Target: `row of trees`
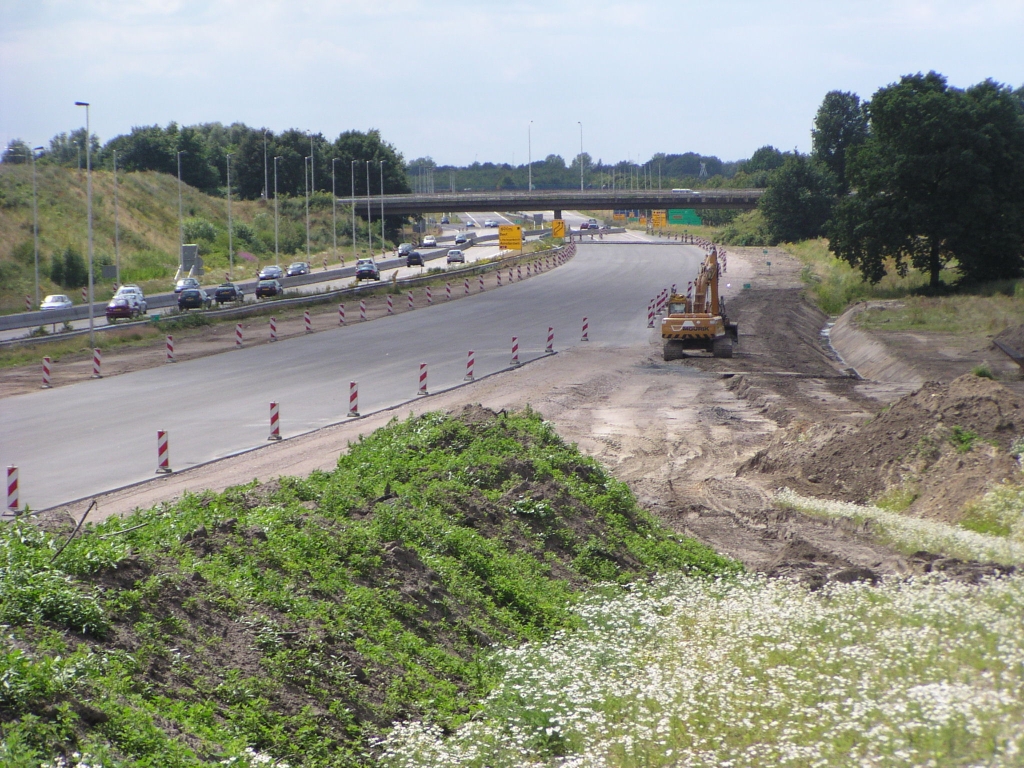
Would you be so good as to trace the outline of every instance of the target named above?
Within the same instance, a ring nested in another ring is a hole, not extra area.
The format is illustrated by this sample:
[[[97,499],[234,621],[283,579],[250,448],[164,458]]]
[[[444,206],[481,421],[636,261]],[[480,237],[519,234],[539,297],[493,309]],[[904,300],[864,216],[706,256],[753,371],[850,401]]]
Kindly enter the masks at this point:
[[[1015,90],[989,80],[964,89],[952,88],[944,76],[934,72],[905,76],[899,82],[880,89],[864,104],[855,94],[836,91],[827,94],[814,119],[812,155],[780,154],[760,204],[773,242],[827,236],[833,253],[856,267],[874,283],[891,270],[904,276],[911,268],[926,272],[931,286],[940,286],[940,271],[951,266],[967,281],[1015,278],[1024,274],[1024,89]]]

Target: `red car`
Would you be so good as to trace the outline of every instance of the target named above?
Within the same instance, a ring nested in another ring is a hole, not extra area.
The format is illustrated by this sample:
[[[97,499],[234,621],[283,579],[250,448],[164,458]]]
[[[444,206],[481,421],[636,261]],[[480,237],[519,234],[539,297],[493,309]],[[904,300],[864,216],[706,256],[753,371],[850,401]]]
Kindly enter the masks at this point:
[[[141,309],[138,303],[125,296],[116,296],[109,301],[105,311],[106,319],[108,323],[113,324],[119,319],[133,319],[141,314]]]

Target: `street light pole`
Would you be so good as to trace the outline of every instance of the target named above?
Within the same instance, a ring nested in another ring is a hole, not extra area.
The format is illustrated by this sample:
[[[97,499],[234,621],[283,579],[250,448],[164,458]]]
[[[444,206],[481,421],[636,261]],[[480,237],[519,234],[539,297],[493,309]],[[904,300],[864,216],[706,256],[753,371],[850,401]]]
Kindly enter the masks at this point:
[[[277,155],[274,159],[274,175],[275,179],[274,194],[274,210],[275,216],[274,220],[275,228],[275,264],[279,264],[279,236],[278,213],[277,179],[278,179],[277,164],[281,157]]]
[[[369,253],[371,257],[373,256],[372,239],[372,214],[370,186],[370,167],[371,161],[367,159],[366,164],[367,192],[367,219],[368,231]]]
[[[268,187],[269,183],[268,172],[268,162],[267,139],[267,131],[265,128],[263,132],[264,140],[264,154],[265,176],[265,181],[263,193],[264,199],[266,201],[268,194]]]
[[[380,160],[381,198],[381,239],[382,257],[384,253],[385,233],[384,208],[384,180],[383,167],[384,161]]]
[[[335,164],[339,158],[332,158],[331,172],[332,184],[332,209],[333,231],[333,256],[336,261],[337,258],[337,236],[336,205],[337,200],[336,191],[336,169]]]
[[[75,106],[85,106],[87,116],[86,134],[87,166],[87,208],[88,230],[88,288],[90,347],[95,347],[94,330],[94,282],[93,259],[93,227],[92,204],[91,163],[90,119],[89,110],[90,104],[86,102],[75,102]]]
[[[310,187],[315,189],[315,174],[313,158],[314,153],[313,135],[311,131],[309,134],[310,140]]]
[[[119,243],[118,201],[117,168],[117,150],[113,150],[113,177],[114,199],[114,214],[115,236],[115,257],[116,279],[117,286],[120,287],[120,276]]]
[[[580,155],[580,187],[581,193],[584,189],[583,160],[583,130],[581,121],[577,121],[580,127],[580,140],[581,144]]]
[[[310,173],[312,165],[312,156],[305,158],[304,165],[304,169],[306,172],[306,238],[307,264],[310,260],[310,224],[309,203]],[[306,161],[308,161],[309,168],[306,167]]]
[[[227,171],[227,199],[228,221],[229,249],[229,279],[233,279],[233,233],[231,207],[231,186],[230,163],[230,159],[233,153],[226,153]]]
[[[37,147],[32,149],[33,199],[33,212],[34,254],[35,288],[35,305],[38,310],[40,303],[39,278],[39,254],[38,231],[38,213],[36,172],[35,163],[35,153],[43,149],[43,147]]]
[[[532,123],[532,119],[528,124],[528,191],[532,193]]]
[[[353,259],[357,260],[356,222],[355,203],[354,172],[354,167],[357,161],[353,158],[350,162],[351,188],[351,204],[352,226],[351,236],[353,251]]]
[[[178,190],[179,216],[179,268],[181,265],[182,251],[184,243],[183,232],[183,219],[182,196],[181,161],[181,155],[187,151],[177,151]]]

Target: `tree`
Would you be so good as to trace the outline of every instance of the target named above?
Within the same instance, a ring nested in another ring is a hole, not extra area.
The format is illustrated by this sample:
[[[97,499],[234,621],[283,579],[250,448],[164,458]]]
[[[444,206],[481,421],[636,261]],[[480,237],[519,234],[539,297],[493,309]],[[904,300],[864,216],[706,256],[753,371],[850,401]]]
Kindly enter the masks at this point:
[[[820,236],[831,214],[836,195],[836,181],[828,170],[803,155],[791,155],[786,158],[782,166],[771,174],[767,187],[758,205],[764,215],[771,243],[794,242]]]
[[[782,166],[784,160],[784,156],[782,152],[770,145],[765,145],[754,152],[750,159],[743,164],[742,169],[746,173],[751,174],[761,171],[772,171]]]
[[[825,97],[816,115],[812,132],[812,158],[832,171],[842,191],[847,190],[846,173],[846,155],[850,148],[862,144],[868,135],[868,118],[860,99],[856,94],[839,91],[830,91]]]
[[[28,145],[22,139],[13,139],[8,145],[0,158],[0,162],[4,163],[13,164],[19,163],[24,164],[29,162],[31,158],[31,151]]]
[[[75,288],[85,286],[88,282],[88,269],[82,255],[74,247],[69,245],[62,252],[54,254],[51,266],[50,277],[53,282],[67,288]]]
[[[902,77],[900,82],[878,90],[867,107],[871,135],[847,157],[847,177],[855,193],[840,200],[828,229],[831,250],[861,270],[873,283],[885,275],[889,259],[901,276],[911,267],[928,273],[930,286],[937,287],[941,270],[954,263],[963,278],[971,280],[1017,277],[1024,266],[1024,109],[1010,89],[988,81],[963,91],[949,87],[944,77],[934,72]]]

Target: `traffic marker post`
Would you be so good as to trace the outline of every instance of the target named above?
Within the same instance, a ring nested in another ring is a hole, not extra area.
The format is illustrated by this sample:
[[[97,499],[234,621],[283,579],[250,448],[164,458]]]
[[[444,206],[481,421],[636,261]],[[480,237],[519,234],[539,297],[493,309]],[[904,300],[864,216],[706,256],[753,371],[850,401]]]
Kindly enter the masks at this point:
[[[654,303],[650,301],[648,308],[648,319],[647,328],[654,328],[654,320],[655,316],[654,311]]]
[[[277,342],[277,331],[276,318],[272,316],[269,320],[270,336],[270,342]]]
[[[26,311],[31,311],[32,307],[31,297],[26,295],[25,300],[25,305]]]
[[[165,363],[171,363],[175,362],[173,335],[166,335],[166,352]]]
[[[521,281],[523,279],[522,272],[522,266],[517,264],[516,269],[517,277],[517,281]]]
[[[512,284],[513,280],[513,272],[512,267],[509,267],[508,272],[508,280],[509,284]]]
[[[7,482],[6,511],[17,514],[20,508],[19,495],[18,467],[10,464],[7,468]]]
[[[365,300],[360,300],[360,321],[366,321],[367,317],[366,316],[366,307]]]
[[[279,414],[279,404],[276,402],[270,402],[270,433],[267,440],[276,441],[281,440]]]
[[[502,286],[501,269],[497,270],[496,269],[497,287],[501,287]]]
[[[52,388],[51,377],[51,359],[48,355],[42,358],[42,384],[41,388]]]
[[[529,277],[531,276],[531,264],[527,262],[526,267],[526,276]]]
[[[391,294],[387,294],[387,315],[394,315],[393,302],[393,298]]]
[[[156,471],[157,474],[167,474],[172,472],[169,462],[169,442],[168,433],[164,430],[157,430],[158,465]]]
[[[427,384],[427,363],[420,363],[419,370],[419,386],[417,394],[420,395],[428,395]]]
[[[91,378],[96,379],[102,378],[101,370],[102,360],[101,349],[97,348],[93,350],[93,372]]]
[[[468,277],[464,279],[464,295],[469,295],[470,290],[469,287],[469,281]]]
[[[310,314],[307,309],[304,313],[304,321],[305,331],[307,334],[313,332]]]
[[[349,406],[348,417],[356,417],[360,416],[358,409],[358,386],[356,381],[350,381]]]
[[[432,292],[430,287],[429,284],[426,288],[426,295],[427,303],[428,305],[432,305]]]
[[[450,301],[451,297],[451,283],[447,281],[446,286],[446,301]]]
[[[407,295],[408,301],[408,309],[413,311],[414,307],[414,296],[412,291],[409,291]]]
[[[517,367],[521,365],[519,358],[519,352],[518,337],[514,336],[512,338],[512,346],[511,365]]]
[[[340,303],[338,308],[339,322],[339,326],[345,326],[345,307],[344,303]]]
[[[484,277],[482,274],[479,277],[479,291],[485,291]]]
[[[82,298],[82,302],[87,304],[88,300],[88,295],[87,288],[83,287],[81,291]]]
[[[242,326],[241,322],[236,324],[235,341],[235,345],[236,349],[241,349],[243,345],[243,335]]]
[[[544,352],[549,354],[553,354],[554,352],[553,346],[554,342],[554,336],[553,327],[548,327],[547,344]]]
[[[584,316],[582,327],[582,334],[581,341],[589,341],[588,334],[588,318]]]
[[[474,381],[474,351],[471,349],[468,353],[466,373],[464,380],[467,381]]]

